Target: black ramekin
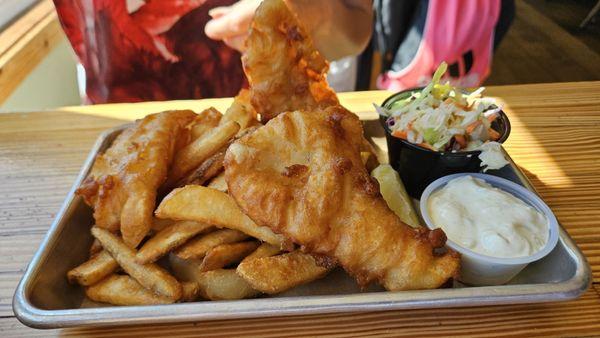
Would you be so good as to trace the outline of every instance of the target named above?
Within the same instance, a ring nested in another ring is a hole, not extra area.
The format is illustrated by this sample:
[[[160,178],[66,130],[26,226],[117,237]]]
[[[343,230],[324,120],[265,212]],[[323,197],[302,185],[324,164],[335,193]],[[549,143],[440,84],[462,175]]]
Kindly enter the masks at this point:
[[[418,146],[403,139],[392,136],[386,122],[386,117],[380,116],[380,121],[385,131],[388,148],[389,164],[398,171],[408,193],[415,198],[420,198],[422,192],[430,183],[439,178],[447,175],[465,172],[479,172],[481,168],[481,162],[478,156],[482,151],[448,152],[438,152]],[[504,112],[500,111],[497,119],[490,126],[499,133],[500,137],[497,142],[502,143],[508,138],[511,128],[508,118]],[[417,88],[396,93],[385,100],[382,105],[385,109],[389,109],[393,102],[406,98],[414,92],[419,91],[423,88]]]

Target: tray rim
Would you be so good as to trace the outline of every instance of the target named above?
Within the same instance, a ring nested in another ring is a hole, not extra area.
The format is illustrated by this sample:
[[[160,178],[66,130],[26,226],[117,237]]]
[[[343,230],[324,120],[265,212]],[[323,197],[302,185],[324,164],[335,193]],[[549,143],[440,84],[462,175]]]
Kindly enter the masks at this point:
[[[323,313],[395,310],[406,309],[458,307],[549,302],[576,299],[587,290],[591,284],[591,270],[586,258],[561,225],[559,231],[559,243],[577,263],[575,273],[569,280],[557,283],[542,283],[412,291],[359,293],[355,294],[296,297],[281,297],[226,301],[197,302],[149,306],[120,306],[80,309],[46,310],[37,307],[30,302],[28,295],[31,290],[37,272],[45,261],[63,230],[63,220],[76,205],[75,191],[90,171],[96,156],[114,134],[131,124],[125,124],[104,131],[98,136],[65,200],[23,275],[15,291],[12,304],[14,314],[21,323],[30,327],[41,329],[61,328],[80,326],[104,326],[199,321],[223,319],[287,316]],[[504,152],[518,177],[526,187],[537,194],[535,188],[508,154]]]

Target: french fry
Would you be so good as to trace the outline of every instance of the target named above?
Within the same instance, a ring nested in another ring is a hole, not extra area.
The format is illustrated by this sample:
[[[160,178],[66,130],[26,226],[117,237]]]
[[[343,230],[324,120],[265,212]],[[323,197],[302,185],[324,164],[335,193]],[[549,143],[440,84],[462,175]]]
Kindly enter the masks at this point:
[[[245,257],[256,249],[259,245],[259,243],[255,241],[244,242],[229,244],[223,244],[210,249],[205,256],[200,266],[200,271],[207,271],[219,269],[241,261]]]
[[[232,269],[220,269],[200,273],[197,281],[200,287],[200,292],[203,298],[213,300],[233,300],[253,297],[259,294],[259,292],[255,290],[242,278]]]
[[[238,230],[258,239],[281,248],[286,248],[290,246],[284,239],[283,236],[273,233],[270,228],[257,225],[246,215],[241,211],[234,200],[229,195],[217,190],[201,186],[196,186],[193,185],[173,190],[170,194],[165,197],[159,206],[156,212],[157,217],[181,220],[191,220],[213,224],[219,227],[223,227]]]
[[[119,275],[113,274],[94,285],[87,287],[86,292],[87,297],[94,301],[113,304],[114,305],[146,305],[169,304],[175,301],[170,298],[157,295],[146,289],[134,279],[126,275]]]
[[[192,128],[191,133],[192,139],[196,139],[200,137],[210,130],[217,126],[222,118],[222,114],[218,110],[213,107],[211,107],[198,114],[194,121],[195,122]]]
[[[186,282],[194,282],[198,279],[198,275],[202,273],[200,269],[201,260],[195,259],[183,259],[171,252],[168,256],[171,270],[178,280]]]
[[[178,247],[194,236],[212,227],[209,224],[191,221],[179,221],[157,233],[157,234],[148,240],[136,254],[136,261],[140,264],[144,264],[153,262],[175,248]]]
[[[179,187],[191,184],[202,185],[212,178],[216,176],[223,171],[223,162],[225,155],[226,149],[224,148],[213,155],[200,164],[196,169],[192,171],[179,181],[179,182],[175,185]]]
[[[126,272],[144,287],[153,291],[158,294],[169,298],[175,301],[179,299],[182,293],[181,286],[177,280],[166,271],[153,263],[143,265],[136,262],[135,255],[135,250],[126,245],[120,238],[106,230],[94,226],[91,230],[93,236],[99,240],[106,251],[108,251],[124,270]]]
[[[200,295],[204,298],[212,300],[229,300],[249,298],[257,295],[259,292],[251,288],[247,282],[237,274],[234,269],[220,269],[204,272],[200,271],[200,263],[196,260],[182,259],[173,254],[169,254],[169,262],[174,273],[180,280],[199,283]]]
[[[225,178],[224,172],[221,172],[221,173],[212,179],[207,186],[208,187],[222,192],[227,193],[228,189],[228,187]]]
[[[279,248],[268,243],[262,243],[256,250],[242,260],[242,262],[249,260],[273,256],[278,254],[282,252]]]
[[[245,129],[239,131],[237,135],[218,151],[199,165],[198,167],[187,174],[175,185],[179,187],[192,184],[197,185],[203,185],[212,178],[222,173],[223,171],[223,163],[226,152],[229,146],[233,141],[253,132],[258,128],[254,126],[250,126]]]
[[[315,280],[324,277],[330,269],[330,268],[320,266],[312,255],[306,254],[298,251],[282,254],[283,255],[246,260],[238,265],[236,272],[243,278],[255,289],[268,294],[273,294],[282,292],[289,289]]]
[[[190,241],[175,251],[175,254],[182,259],[190,259],[203,258],[210,249],[219,245],[238,242],[248,238],[248,236],[240,231],[229,229],[222,229],[207,234]]]
[[[227,109],[220,122],[221,125],[230,121],[234,121],[238,123],[240,127],[240,130],[243,130],[257,122],[257,114],[250,102],[250,92],[246,89],[242,89],[239,93],[235,98],[231,106]]]
[[[171,225],[175,223],[175,221],[174,220],[166,219],[161,219],[154,217],[153,220],[151,228],[153,232],[158,232]]]
[[[102,251],[102,247],[98,240],[94,239],[94,241],[93,241],[89,251],[91,257],[95,256],[96,254]]]
[[[67,275],[69,282],[79,284],[85,286],[93,285],[118,269],[119,265],[107,251],[102,250],[87,261],[68,272]]]
[[[187,173],[207,159],[228,143],[230,139],[236,135],[240,128],[238,124],[233,121],[229,121],[212,129],[201,137],[197,139],[182,149],[176,154],[166,186],[171,186],[181,179]]]
[[[190,302],[194,301],[199,297],[200,293],[200,291],[199,284],[195,282],[183,282],[181,283],[182,287],[182,296],[181,301]]]

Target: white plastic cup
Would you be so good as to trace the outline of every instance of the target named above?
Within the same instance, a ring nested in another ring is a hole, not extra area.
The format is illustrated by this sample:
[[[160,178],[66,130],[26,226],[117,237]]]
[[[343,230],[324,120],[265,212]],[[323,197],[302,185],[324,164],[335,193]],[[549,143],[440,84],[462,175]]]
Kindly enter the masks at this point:
[[[448,238],[446,245],[461,254],[461,271],[459,280],[469,285],[499,285],[507,283],[530,263],[538,260],[549,254],[557,244],[559,235],[557,220],[552,211],[537,194],[517,184],[506,179],[491,175],[475,173],[461,173],[442,177],[431,183],[423,192],[420,201],[420,208],[422,216],[428,228],[433,229],[437,228],[430,217],[427,202],[431,194],[446,185],[451,180],[464,176],[471,176],[482,180],[495,187],[515,196],[545,215],[548,222],[549,239],[542,249],[530,256],[511,258],[494,257],[480,254],[459,245]]]

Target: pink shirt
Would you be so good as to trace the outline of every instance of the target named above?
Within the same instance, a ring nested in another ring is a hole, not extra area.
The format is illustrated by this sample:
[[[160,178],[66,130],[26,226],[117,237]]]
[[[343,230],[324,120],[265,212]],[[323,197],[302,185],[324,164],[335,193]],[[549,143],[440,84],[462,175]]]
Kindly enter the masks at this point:
[[[431,79],[431,75],[442,61],[446,61],[450,65],[457,64],[459,71],[459,77],[450,79],[453,84],[465,87],[478,87],[488,75],[491,67],[495,26],[498,20],[500,12],[500,0],[429,0],[427,15],[423,36],[416,54],[410,64],[400,71],[388,71],[380,76],[377,81],[377,86],[381,89],[387,89],[393,91],[398,91],[426,85]],[[466,62],[466,54],[471,62]]]

